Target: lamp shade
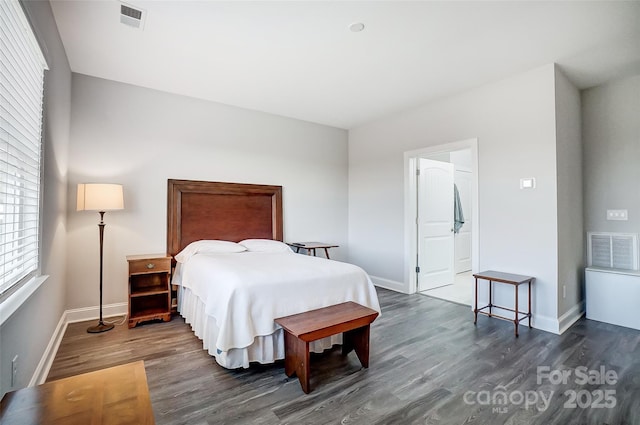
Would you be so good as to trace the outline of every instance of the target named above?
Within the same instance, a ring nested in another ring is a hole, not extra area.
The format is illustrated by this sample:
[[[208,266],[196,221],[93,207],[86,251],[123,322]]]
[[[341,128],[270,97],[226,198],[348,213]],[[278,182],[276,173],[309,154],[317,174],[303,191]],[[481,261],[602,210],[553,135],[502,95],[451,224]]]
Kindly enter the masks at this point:
[[[124,208],[123,195],[123,189],[122,185],[116,184],[104,184],[89,183],[85,184],[78,184],[77,191],[77,211],[87,210],[92,211],[98,211],[119,210]]]

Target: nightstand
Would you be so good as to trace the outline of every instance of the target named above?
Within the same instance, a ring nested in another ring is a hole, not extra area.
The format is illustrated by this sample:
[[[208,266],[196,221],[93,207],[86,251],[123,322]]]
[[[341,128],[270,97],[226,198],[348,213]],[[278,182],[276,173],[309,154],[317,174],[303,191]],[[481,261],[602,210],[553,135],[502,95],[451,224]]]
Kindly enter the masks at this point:
[[[170,283],[171,267],[171,257],[163,254],[152,254],[148,255],[131,255],[126,257],[129,265],[129,314],[128,327],[131,328],[142,322],[158,319],[165,321],[171,320],[171,287]]]

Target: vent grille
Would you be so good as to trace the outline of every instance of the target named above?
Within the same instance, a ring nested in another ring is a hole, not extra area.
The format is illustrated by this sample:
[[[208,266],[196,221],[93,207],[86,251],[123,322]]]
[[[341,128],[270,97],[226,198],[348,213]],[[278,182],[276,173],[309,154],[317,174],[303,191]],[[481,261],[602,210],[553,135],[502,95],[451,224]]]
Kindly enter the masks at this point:
[[[142,16],[142,11],[134,9],[125,5],[121,5],[121,14],[138,20],[141,20]]]
[[[126,25],[136,28],[142,28],[144,21],[144,16],[145,14],[143,10],[134,8],[124,3],[120,3],[120,22]]]
[[[632,234],[612,233],[596,232],[588,232],[588,266],[629,270],[638,270],[638,234]]]

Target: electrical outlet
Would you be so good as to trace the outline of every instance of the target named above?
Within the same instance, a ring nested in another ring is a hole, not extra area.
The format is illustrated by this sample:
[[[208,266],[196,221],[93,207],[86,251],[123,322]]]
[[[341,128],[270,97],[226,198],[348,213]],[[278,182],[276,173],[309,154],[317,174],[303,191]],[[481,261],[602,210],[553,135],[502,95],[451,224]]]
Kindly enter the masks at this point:
[[[12,361],[12,366],[11,383],[11,387],[13,387],[17,384],[18,364],[18,355],[15,355],[15,356]]]
[[[567,298],[566,297],[566,285],[563,285],[563,299]]]

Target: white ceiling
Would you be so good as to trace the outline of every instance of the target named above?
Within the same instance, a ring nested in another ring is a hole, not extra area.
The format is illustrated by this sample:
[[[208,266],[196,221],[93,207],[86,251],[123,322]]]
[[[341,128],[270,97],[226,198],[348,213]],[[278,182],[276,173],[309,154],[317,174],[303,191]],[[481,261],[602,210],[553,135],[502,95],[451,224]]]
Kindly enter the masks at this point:
[[[579,88],[595,86],[613,78],[640,73],[640,1],[463,2],[393,1],[255,1],[151,1],[131,0],[126,3],[147,12],[144,30],[134,29],[119,23],[120,3],[114,0],[50,1],[72,70],[83,74],[348,129],[372,120],[556,61]],[[355,21],[365,23],[364,32],[350,32],[348,26]]]

